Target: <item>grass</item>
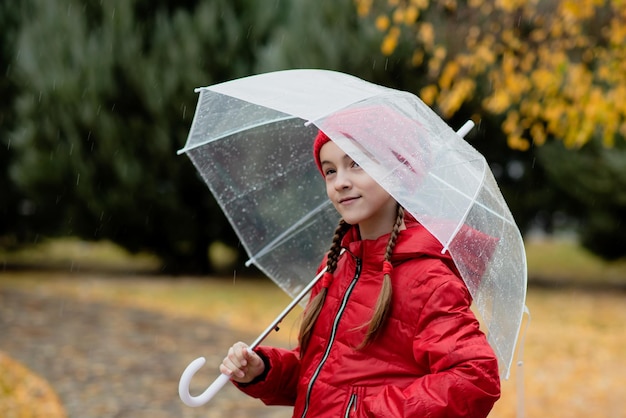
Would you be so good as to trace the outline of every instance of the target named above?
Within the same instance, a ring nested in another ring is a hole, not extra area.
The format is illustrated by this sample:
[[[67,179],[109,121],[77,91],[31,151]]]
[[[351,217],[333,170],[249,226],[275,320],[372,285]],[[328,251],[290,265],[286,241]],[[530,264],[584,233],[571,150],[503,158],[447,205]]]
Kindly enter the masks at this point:
[[[108,241],[90,242],[83,241],[73,237],[68,237],[51,240],[44,240],[34,245],[10,252],[0,250],[0,269],[3,265],[17,268],[58,269],[76,271],[83,269],[118,272],[149,271],[155,271],[159,269],[160,261],[155,257],[147,253],[131,254],[122,248]]]
[[[526,243],[529,276],[530,284],[534,281],[549,281],[564,284],[568,283],[580,285],[596,286],[607,285],[626,285],[626,258],[613,262],[605,261],[582,248],[573,240],[564,240],[536,239]]]

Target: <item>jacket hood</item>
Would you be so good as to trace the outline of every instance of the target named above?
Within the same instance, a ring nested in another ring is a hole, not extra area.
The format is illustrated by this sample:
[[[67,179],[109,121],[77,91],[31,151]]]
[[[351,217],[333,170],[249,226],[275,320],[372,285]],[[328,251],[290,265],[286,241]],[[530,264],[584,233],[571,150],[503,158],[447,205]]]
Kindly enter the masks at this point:
[[[432,257],[441,259],[454,266],[451,256],[448,252],[442,253],[443,247],[441,243],[420,223],[407,213],[405,217],[405,224],[406,228],[399,233],[394,249],[392,253],[391,262],[395,265],[407,260],[422,257]],[[361,240],[359,234],[357,227],[353,227],[348,232],[343,239],[342,245],[349,253],[363,260],[365,266],[371,264],[370,268],[382,271],[382,262],[388,241],[390,237],[390,233],[383,235],[376,239],[370,240]]]
[[[455,239],[462,244],[454,246],[464,253],[457,259],[470,260],[459,267],[469,276],[462,277],[449,251],[443,252],[443,245],[426,228],[407,212],[405,216],[406,229],[399,232],[396,244],[392,253],[391,261],[394,266],[407,260],[422,257],[441,259],[456,275],[475,284],[479,282],[487,267],[495,250],[497,239],[486,235],[467,226],[463,226]],[[364,265],[374,270],[382,271],[382,263],[390,234],[386,234],[374,240],[361,240],[356,226],[348,231],[341,244],[349,253],[363,260]]]

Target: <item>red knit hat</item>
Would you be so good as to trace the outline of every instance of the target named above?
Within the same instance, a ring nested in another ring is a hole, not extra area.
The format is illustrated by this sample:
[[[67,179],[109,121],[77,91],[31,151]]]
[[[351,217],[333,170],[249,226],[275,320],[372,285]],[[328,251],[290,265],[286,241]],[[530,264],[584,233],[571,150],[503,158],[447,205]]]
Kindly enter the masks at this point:
[[[320,130],[315,138],[314,142],[313,151],[315,161],[319,171],[323,174],[320,157],[320,151],[323,145],[324,145],[331,140],[325,133]]]
[[[358,138],[376,136],[384,139],[378,144],[368,141],[369,153],[383,155],[389,152],[399,161],[415,172],[420,172],[424,170],[425,163],[420,155],[424,153],[415,147],[425,147],[417,139],[427,134],[419,121],[410,118],[391,107],[382,105],[380,106],[364,106],[341,110],[326,118],[323,125],[326,131],[341,135],[350,140],[358,142]],[[332,140],[320,129],[315,138],[313,146],[314,158],[319,171],[323,175],[320,157],[320,151],[324,144]],[[393,133],[399,131],[412,133],[409,137],[395,137]],[[388,146],[393,143],[393,149]]]

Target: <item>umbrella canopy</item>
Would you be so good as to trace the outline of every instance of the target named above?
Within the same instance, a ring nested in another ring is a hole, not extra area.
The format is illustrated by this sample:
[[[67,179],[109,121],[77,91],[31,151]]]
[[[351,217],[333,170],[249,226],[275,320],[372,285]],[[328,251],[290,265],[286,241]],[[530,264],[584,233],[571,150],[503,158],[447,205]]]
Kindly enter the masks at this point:
[[[345,74],[322,70],[290,70],[257,75],[198,89],[199,100],[187,143],[181,151],[188,155],[208,185],[233,227],[254,264],[286,292],[294,296],[307,285],[328,248],[339,216],[327,198],[324,184],[312,156],[312,142],[319,128],[323,131],[385,189],[441,242],[443,251],[449,251],[470,292],[491,344],[499,359],[501,376],[508,377],[525,305],[527,274],[523,240],[484,157],[471,146],[415,95],[379,86]]]

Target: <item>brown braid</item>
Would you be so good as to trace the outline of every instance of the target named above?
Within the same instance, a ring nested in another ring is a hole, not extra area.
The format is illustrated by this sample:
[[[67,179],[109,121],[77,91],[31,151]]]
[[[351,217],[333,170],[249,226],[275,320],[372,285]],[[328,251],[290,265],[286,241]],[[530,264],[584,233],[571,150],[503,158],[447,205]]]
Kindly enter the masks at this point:
[[[308,345],[313,327],[320,313],[322,307],[324,303],[327,292],[327,288],[323,287],[317,295],[313,299],[303,314],[302,323],[300,328],[299,339],[300,350],[303,354]],[[350,228],[351,225],[341,219],[335,231],[331,247],[327,256],[327,272],[332,273],[335,271],[341,252],[341,242],[344,236]]]
[[[371,319],[364,339],[356,349],[360,349],[364,347],[375,338],[382,327],[388,315],[391,306],[392,292],[391,278],[389,274],[385,272],[383,279],[382,287],[378,297],[373,315]],[[398,204],[397,211],[397,217],[388,242],[384,256],[384,260],[389,262],[399,234],[404,218],[404,209]]]

